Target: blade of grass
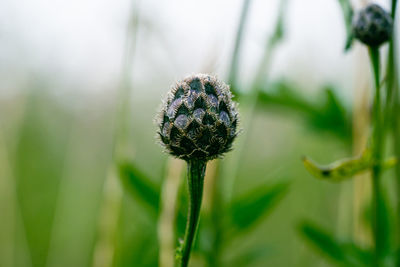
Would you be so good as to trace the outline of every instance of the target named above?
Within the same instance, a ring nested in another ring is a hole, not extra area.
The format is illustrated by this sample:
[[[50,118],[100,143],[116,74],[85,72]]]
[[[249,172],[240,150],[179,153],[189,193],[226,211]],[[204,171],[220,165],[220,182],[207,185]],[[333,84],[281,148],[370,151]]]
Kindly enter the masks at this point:
[[[243,33],[247,19],[249,8],[252,0],[244,0],[239,21],[239,24],[237,30],[235,42],[228,77],[228,83],[230,84],[232,92],[235,94],[235,92],[237,85],[237,76],[239,65],[240,53],[243,37]]]
[[[206,255],[206,259],[208,266],[219,266],[221,241],[221,219],[218,215],[223,201],[224,188],[220,186],[223,182],[219,181],[221,177],[226,177],[233,178],[228,176],[222,175],[222,168],[219,161],[214,162],[215,172],[212,173],[213,177],[211,178],[212,182],[211,194],[212,200],[211,206],[210,208],[211,220],[213,220],[213,225],[212,238],[213,240],[211,252]],[[241,47],[243,39],[243,33],[247,19],[251,2],[251,0],[244,0],[242,7],[235,38],[235,42],[229,69],[228,72],[228,83],[230,84],[230,88],[235,98],[240,92],[237,88],[237,78]],[[182,215],[178,213],[177,219],[178,225],[181,220]]]
[[[373,228],[375,252],[374,262],[378,267],[380,264],[383,244],[381,244],[382,238],[380,235],[381,231],[380,230],[381,227],[379,217],[381,212],[380,209],[381,187],[380,189],[381,165],[383,152],[384,136],[384,132],[381,103],[380,72],[380,57],[379,48],[369,48],[371,61],[374,77],[375,93],[373,117],[373,157],[376,165],[372,167],[372,179],[373,201],[374,210],[373,217]]]
[[[132,6],[129,15],[122,61],[121,78],[117,95],[115,117],[116,124],[114,130],[112,155],[113,161],[109,169],[116,170],[115,166],[120,160],[124,160],[130,153],[132,156],[134,146],[128,142],[129,134],[128,119],[130,108],[129,109],[132,91],[131,80],[133,71],[133,63],[137,41],[137,36],[139,21],[138,0],[132,2]],[[106,266],[112,266],[114,251],[113,240],[116,235],[116,231],[117,223],[113,223],[111,227],[103,227],[99,226],[99,237],[95,246],[93,257],[93,262],[95,267]],[[115,190],[108,190],[104,187],[104,195],[103,197],[104,207],[110,206],[107,202],[116,203],[122,203],[122,191],[120,188]],[[111,255],[108,262],[101,259],[96,259],[96,255],[104,255],[102,254]],[[114,179],[114,175],[110,173],[106,178],[105,185],[112,185],[113,181],[107,182],[107,180]],[[108,217],[108,211],[105,207],[100,218]],[[119,207],[117,210],[121,210]]]
[[[311,243],[314,248],[332,260],[338,263],[344,263],[345,259],[346,259],[345,254],[339,242],[330,234],[327,231],[323,230],[308,222],[304,222],[300,224],[300,231],[303,236]]]
[[[21,263],[25,266],[32,266],[31,258],[26,239],[24,227],[22,225],[20,210],[16,197],[15,184],[15,178],[13,177],[12,170],[7,153],[7,148],[5,144],[4,137],[1,125],[0,126],[0,196],[1,208],[0,208],[3,218],[0,229],[0,266],[16,266]],[[17,245],[17,232],[23,235],[21,239],[22,244]],[[14,259],[17,254],[18,256],[18,260]]]
[[[365,251],[361,249],[352,243],[345,243],[340,241],[334,236],[325,230],[309,222],[301,222],[299,229],[301,234],[310,244],[315,250],[319,252],[328,259],[334,263],[339,266],[360,266],[358,267],[366,266],[370,266],[372,258],[370,251]]]
[[[222,169],[224,177],[229,177],[225,186],[225,201],[229,202],[232,197],[232,194],[240,162],[242,158],[244,149],[252,126],[252,122],[257,104],[257,102],[259,95],[259,80],[261,76],[265,82],[266,80],[266,69],[262,68],[269,66],[273,54],[277,45],[282,38],[283,34],[283,23],[286,5],[287,1],[283,1],[280,6],[276,24],[275,25],[275,29],[273,35],[269,37],[266,47],[266,51],[263,60],[260,64],[258,72],[259,77],[255,77],[248,93],[244,94],[240,94],[240,91],[237,87],[233,92],[241,95],[241,113],[242,115],[241,120],[242,124],[241,127],[248,130],[241,135],[236,144],[236,148],[232,157],[227,160],[227,164],[230,167]]]
[[[396,31],[393,31],[392,39],[389,44],[388,57],[386,69],[387,82],[386,86],[387,92],[385,115],[385,127],[389,129],[390,125],[393,125],[392,131],[393,137],[394,152],[397,158],[400,159],[400,131],[399,114],[400,110],[399,89],[400,89],[398,75],[398,67],[399,61],[396,62],[396,56],[398,56],[398,51],[394,48],[398,44]],[[395,169],[396,191],[397,197],[396,202],[397,213],[396,219],[397,223],[396,240],[396,266],[400,266],[400,164],[397,164]],[[395,26],[397,21],[396,15],[397,5],[397,0],[391,0],[391,15]]]
[[[48,267],[87,266],[92,261],[91,257],[96,231],[98,216],[99,201],[103,193],[103,184],[109,170],[108,165],[111,159],[110,143],[110,137],[111,131],[106,123],[110,121],[110,116],[106,116],[95,122],[87,119],[94,114],[98,114],[98,110],[94,110],[92,115],[87,111],[84,116],[75,115],[75,121],[70,129],[72,129],[66,151],[65,162],[63,168],[63,175],[60,182],[58,197],[56,201],[56,211],[54,216],[49,249],[46,265]],[[115,216],[111,215],[101,219],[102,225],[115,223]],[[109,181],[114,182],[114,187],[107,185],[107,188],[114,188],[119,186],[118,181],[115,176],[114,179]],[[97,134],[93,137],[91,129],[95,128],[99,130]],[[112,211],[119,204],[110,202]],[[108,254],[103,254],[103,259],[107,259]],[[94,158],[93,155],[99,155]]]
[[[345,51],[346,51],[350,50],[352,43],[353,39],[352,26],[353,13],[354,15],[353,9],[349,0],[338,0],[339,3],[341,7],[346,30],[346,38]]]
[[[160,203],[162,205],[158,222],[158,237],[160,249],[159,252],[159,266],[164,267],[173,267],[175,262],[175,218],[177,206],[178,190],[180,185],[182,173],[184,169],[184,161],[177,159],[169,159],[167,173],[162,186],[161,199]]]
[[[151,210],[153,215],[157,216],[159,209],[159,203],[160,195],[159,188],[155,185],[151,183],[149,177],[141,172],[134,164],[130,163],[123,163],[119,165],[119,175],[123,182],[125,188],[126,188],[133,194],[131,195],[137,196],[137,199],[144,204]]]
[[[270,212],[284,195],[288,188],[288,183],[284,183],[271,186],[257,187],[244,195],[233,201],[230,208],[231,220],[233,225],[237,230],[241,232],[248,228],[252,226],[263,216]]]

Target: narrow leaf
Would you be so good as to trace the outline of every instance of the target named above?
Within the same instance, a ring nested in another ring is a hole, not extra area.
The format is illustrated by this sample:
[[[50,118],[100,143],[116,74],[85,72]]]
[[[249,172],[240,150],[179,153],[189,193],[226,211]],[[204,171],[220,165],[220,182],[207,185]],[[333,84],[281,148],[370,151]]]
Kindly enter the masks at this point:
[[[311,102],[309,101],[310,97],[299,93],[301,90],[284,81],[279,81],[268,85],[268,90],[266,87],[258,88],[258,102],[262,108],[277,108],[289,111],[295,111],[303,116],[313,129],[320,131],[329,131],[331,132],[346,142],[351,142],[351,112],[346,110],[345,106],[340,99],[334,92],[333,88],[328,86],[324,87],[321,95],[317,97],[319,101]]]
[[[336,239],[333,235],[309,222],[303,222],[300,226],[300,231],[304,238],[318,251],[323,255],[332,261],[336,262],[339,266],[354,266],[352,267],[361,266],[369,266],[373,259],[372,255],[372,251],[362,249],[355,244],[351,242],[343,243]]]
[[[354,12],[350,2],[349,0],[338,0],[339,3],[341,7],[346,30],[346,38],[345,51],[347,52],[351,47],[353,39],[352,24],[353,16]]]
[[[120,177],[122,181],[124,186],[132,195],[140,200],[144,204],[148,207],[150,207],[154,214],[157,214],[159,209],[159,203],[160,193],[159,188],[155,185],[151,183],[151,180],[132,163],[119,163],[119,169]]]
[[[288,183],[283,183],[270,187],[260,187],[255,189],[234,201],[233,202],[230,210],[232,223],[236,228],[247,228],[253,225],[264,215],[271,211],[272,209],[284,195],[288,188]]]
[[[366,266],[370,266],[373,261],[373,253],[371,249],[363,249],[351,242],[347,243],[345,243],[341,246],[346,253],[347,260],[349,266],[360,266],[364,267]]]
[[[311,123],[315,126],[323,130],[328,129],[333,129],[336,131],[337,135],[344,139],[351,138],[351,120],[349,115],[343,102],[335,92],[334,88],[330,86],[325,86],[321,94],[320,100],[315,104],[319,106],[314,113],[310,114]]]
[[[237,255],[235,254],[233,258],[229,260],[229,266],[254,266],[262,260],[269,256],[271,256],[272,252],[272,248],[262,244],[254,247],[252,247],[248,250],[240,251]]]
[[[315,226],[312,224],[307,222],[303,222],[300,226],[300,232],[309,243],[317,250],[332,260],[341,263],[345,262],[345,254],[342,248],[340,243],[330,234],[320,228]]]

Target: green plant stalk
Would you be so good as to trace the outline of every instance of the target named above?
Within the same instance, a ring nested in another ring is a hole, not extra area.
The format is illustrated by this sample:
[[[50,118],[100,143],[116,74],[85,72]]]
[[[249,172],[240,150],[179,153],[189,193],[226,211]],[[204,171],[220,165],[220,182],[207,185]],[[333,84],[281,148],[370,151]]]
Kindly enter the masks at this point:
[[[280,43],[283,39],[285,33],[284,30],[284,17],[286,9],[288,4],[288,0],[282,0],[279,7],[277,20],[276,20],[273,34],[268,38],[262,59],[258,67],[256,75],[253,82],[253,87],[259,87],[267,82],[269,71],[270,65],[273,59],[273,54],[274,56],[275,49]]]
[[[236,78],[238,70],[239,61],[241,44],[242,44],[242,40],[245,23],[247,19],[248,12],[251,1],[252,0],[244,0],[244,1],[240,18],[239,23],[239,25],[236,36],[234,49],[231,63],[231,67],[229,73],[228,79],[229,83],[234,91],[233,91],[235,94],[236,86]]]
[[[206,162],[197,160],[191,160],[187,162],[188,166],[188,181],[189,201],[189,205],[187,222],[183,244],[182,250],[181,267],[184,267],[188,266],[191,250],[194,242],[199,219],[203,190],[204,179],[206,166]]]
[[[106,177],[105,185],[103,190],[101,215],[100,218],[115,217],[115,221],[110,225],[102,226],[99,222],[98,231],[98,239],[96,242],[93,257],[93,266],[102,266],[111,265],[114,255],[115,248],[113,244],[113,240],[116,236],[118,225],[118,221],[121,215],[121,207],[123,199],[123,193],[119,184],[114,182],[116,166],[120,160],[125,160],[128,154],[133,154],[133,145],[128,141],[129,132],[129,128],[127,124],[130,110],[129,104],[132,92],[132,87],[130,83],[132,76],[133,63],[134,59],[137,42],[137,34],[139,23],[138,1],[133,1],[126,31],[126,37],[124,46],[119,86],[116,97],[115,124],[112,135],[112,160],[109,167],[111,171]],[[111,255],[109,259],[105,260],[98,256],[106,254]]]
[[[268,40],[266,46],[262,59],[258,67],[256,76],[255,76],[249,91],[241,95],[242,118],[243,128],[249,129],[243,133],[240,141],[238,141],[236,148],[236,153],[229,168],[230,172],[225,176],[230,177],[226,186],[226,199],[228,203],[230,201],[240,164],[239,164],[243,156],[243,151],[248,140],[254,117],[260,93],[261,84],[266,84],[269,75],[268,71],[273,58],[273,55],[277,46],[284,36],[283,28],[283,24],[286,6],[287,6],[287,0],[281,2],[279,9],[279,14],[275,26],[274,32]],[[238,93],[240,92],[235,88]]]
[[[400,104],[398,90],[399,90],[397,78],[393,78],[396,80],[394,81],[393,96],[394,100],[393,107],[392,119],[393,125],[394,151],[397,158],[400,158],[400,125],[399,120]],[[397,195],[397,233],[396,232],[397,249],[396,266],[400,266],[400,208],[400,164],[396,164],[395,172]]]
[[[386,77],[387,83],[386,89],[387,89],[386,93],[386,97],[385,118],[386,118],[385,122],[385,129],[388,129],[390,124],[390,119],[391,115],[395,115],[393,108],[395,104],[396,99],[393,94],[395,93],[396,78],[395,57],[394,39],[393,36],[389,43],[388,56],[386,71]],[[391,15],[394,22],[396,9],[397,0],[392,0]]]
[[[396,11],[397,4],[397,0],[392,0],[391,7],[391,15],[393,20],[395,19]]]
[[[220,171],[221,162],[217,162],[212,186],[211,189],[211,210],[210,214],[212,225],[212,248],[206,256],[206,266],[211,267],[216,267],[220,266],[220,256],[221,248],[225,232],[222,219],[219,212],[223,209],[222,196],[223,188],[221,183],[221,179],[218,179]]]
[[[242,9],[235,41],[235,47],[232,55],[232,59],[229,74],[229,81],[232,91],[236,96],[240,96],[242,100],[242,105],[246,107],[246,120],[250,126],[255,109],[259,93],[260,84],[264,82],[267,75],[272,58],[273,51],[282,39],[283,35],[283,23],[284,11],[287,5],[288,0],[283,0],[280,5],[279,9],[279,13],[273,34],[267,42],[265,51],[258,67],[258,70],[249,92],[245,93],[237,88],[236,79],[238,70],[240,50],[242,42],[244,28],[247,18],[251,1],[245,0]],[[222,228],[222,222],[219,213],[223,203],[222,188],[221,182],[217,180],[212,189],[212,196],[211,219],[213,223],[213,246],[210,254],[206,258],[208,266],[219,266],[219,255],[224,236]],[[226,195],[225,202],[229,202],[232,194],[235,178],[237,174],[238,166],[247,137],[246,132],[241,143],[237,144],[238,155],[232,159],[233,167],[227,176],[233,177],[225,187]],[[221,173],[221,167],[219,163],[216,168],[216,176],[219,177]]]
[[[232,88],[232,92],[241,98],[241,104],[244,109],[243,113],[245,118],[246,126],[242,128],[250,129],[251,127],[259,95],[259,89],[261,84],[265,83],[268,76],[269,67],[272,60],[275,49],[282,39],[284,34],[283,29],[284,10],[286,9],[288,0],[285,0],[280,3],[279,11],[273,35],[267,40],[265,50],[259,65],[255,76],[249,91],[245,93],[237,89],[236,80],[237,69],[239,60],[239,55],[244,26],[249,8],[250,1],[245,1],[243,7],[236,38],[235,50],[234,51],[229,78]],[[222,228],[222,222],[218,212],[222,206],[223,202],[230,202],[235,182],[240,164],[239,163],[243,156],[243,152],[249,135],[249,130],[242,134],[242,138],[235,148],[237,152],[229,163],[230,170],[223,175],[230,178],[225,185],[225,197],[221,193],[222,190],[220,181],[216,181],[213,191],[212,218],[214,227],[213,240],[213,246],[211,254],[207,258],[207,262],[208,266],[219,266],[219,256],[223,240],[226,234]],[[219,165],[217,168],[217,177],[221,173],[221,169]]]
[[[379,209],[380,195],[380,187],[381,165],[383,150],[383,143],[384,129],[382,123],[383,123],[381,109],[380,75],[380,57],[378,48],[374,48],[370,47],[369,50],[373,72],[374,79],[375,93],[374,105],[373,114],[373,138],[372,142],[373,150],[373,158],[375,162],[372,170],[373,210],[374,210],[372,220],[375,250],[374,257],[376,266],[379,266],[380,258],[380,248],[382,248],[381,240],[379,234],[379,230],[380,226],[378,217],[380,213]]]
[[[392,124],[394,147],[394,152],[397,158],[400,158],[400,128],[399,119],[398,115],[400,111],[399,92],[397,73],[397,70],[395,62],[395,55],[396,57],[394,46],[395,33],[393,33],[392,40],[390,41],[388,54],[387,73],[387,97],[386,101],[387,105],[386,110],[386,123],[385,127],[388,129],[390,124]],[[397,200],[396,206],[397,210],[397,217],[396,226],[397,224],[396,241],[397,252],[396,255],[396,266],[400,266],[400,166],[398,163],[395,168],[395,173]],[[392,0],[391,5],[391,15],[394,22],[395,22],[397,2],[397,0]]]
[[[223,190],[221,186],[221,181],[217,178],[221,176],[221,168],[219,160],[217,163],[215,175],[214,179],[216,179],[212,187],[211,219],[213,223],[213,239],[211,252],[206,255],[207,266],[219,266],[219,254],[221,249],[222,237],[223,233],[221,229],[222,225],[221,217],[219,216],[219,212],[222,206],[222,194]],[[240,92],[237,87],[237,76],[239,64],[241,46],[242,44],[244,28],[246,23],[249,11],[251,0],[244,0],[241,11],[241,13],[238,24],[238,28],[236,34],[235,42],[228,74],[228,80],[231,87],[232,93],[237,97],[239,96]]]

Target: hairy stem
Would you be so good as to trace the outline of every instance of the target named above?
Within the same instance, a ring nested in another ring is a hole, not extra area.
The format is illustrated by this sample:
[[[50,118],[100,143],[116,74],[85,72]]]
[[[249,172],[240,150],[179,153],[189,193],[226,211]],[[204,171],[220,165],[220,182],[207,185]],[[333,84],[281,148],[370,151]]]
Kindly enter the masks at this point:
[[[373,147],[373,156],[375,163],[372,169],[373,211],[374,209],[372,222],[373,228],[374,239],[375,249],[375,262],[376,266],[379,266],[380,248],[382,248],[381,239],[379,235],[379,230],[380,226],[378,217],[380,213],[379,209],[380,195],[380,185],[381,165],[383,150],[383,141],[384,131],[383,124],[381,108],[380,76],[380,59],[379,52],[378,48],[369,48],[370,56],[373,70],[375,90],[375,94],[373,114],[373,139],[372,143]]]
[[[206,162],[197,160],[188,161],[188,179],[189,201],[189,205],[187,222],[184,239],[182,251],[181,267],[185,267],[188,266],[190,255],[191,250],[193,245],[198,224],[202,199],[204,178],[206,166]]]

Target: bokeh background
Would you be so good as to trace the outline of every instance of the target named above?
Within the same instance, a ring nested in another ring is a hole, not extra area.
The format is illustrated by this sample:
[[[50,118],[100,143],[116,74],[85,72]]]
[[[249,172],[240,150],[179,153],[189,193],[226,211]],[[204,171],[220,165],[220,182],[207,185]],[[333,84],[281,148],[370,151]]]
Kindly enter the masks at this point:
[[[342,183],[330,183],[313,178],[303,167],[300,157],[307,155],[323,164],[358,153],[365,142],[368,132],[368,103],[371,79],[367,50],[357,43],[345,54],[346,29],[339,0],[202,0],[180,0],[162,1],[156,0],[12,1],[4,0],[0,7],[0,266],[169,266],[178,234],[172,235],[178,211],[172,207],[186,204],[176,195],[185,195],[184,165],[163,153],[155,138],[156,128],[154,121],[161,99],[175,81],[193,73],[211,73],[231,84],[243,95],[250,95],[255,86],[264,92],[258,101],[251,97],[238,97],[242,116],[242,133],[233,151],[220,162],[210,164],[205,184],[218,180],[223,205],[213,207],[212,188],[206,188],[199,243],[191,263],[195,266],[331,266],[332,261],[307,241],[301,230],[303,221],[312,221],[342,241],[355,240],[362,247],[368,247],[370,230],[362,223],[362,209],[369,198],[368,181],[362,177]],[[220,247],[217,261],[210,255],[215,241],[210,233],[227,230],[225,224],[216,229],[206,221],[226,217],[231,203],[258,188],[282,186],[286,186],[266,207],[254,205],[240,220],[252,221]],[[393,174],[387,171],[384,182],[388,198],[393,198]],[[240,40],[239,50],[235,52],[241,15],[246,4],[248,9]],[[124,170],[139,170],[141,180],[124,179]],[[237,70],[232,79],[232,60],[237,56]],[[357,10],[365,1],[351,1]],[[390,9],[389,1],[379,1],[385,8]]]

